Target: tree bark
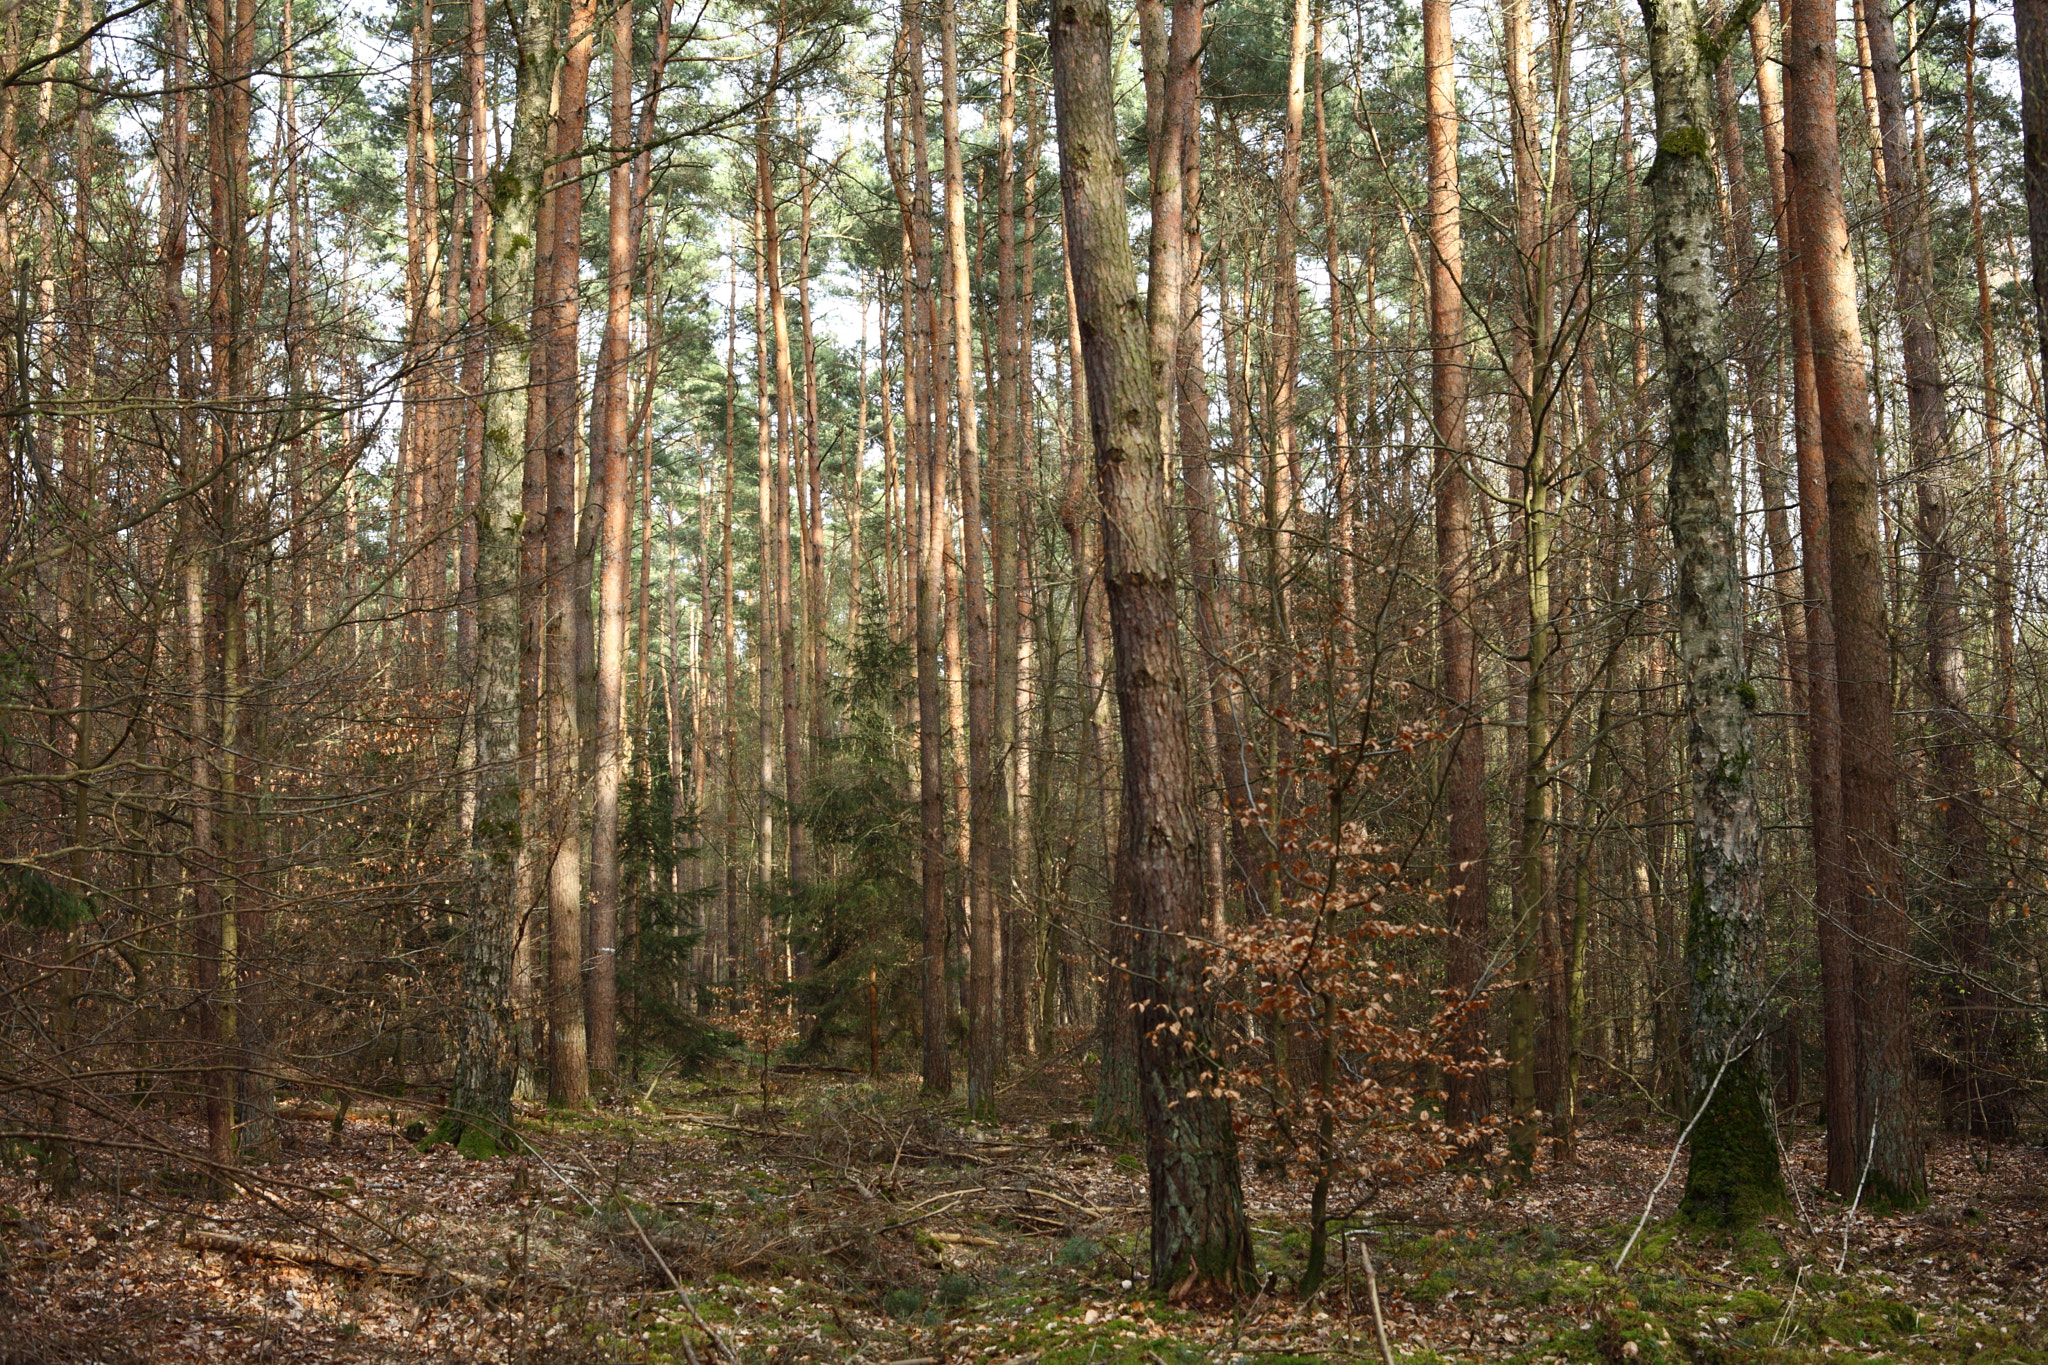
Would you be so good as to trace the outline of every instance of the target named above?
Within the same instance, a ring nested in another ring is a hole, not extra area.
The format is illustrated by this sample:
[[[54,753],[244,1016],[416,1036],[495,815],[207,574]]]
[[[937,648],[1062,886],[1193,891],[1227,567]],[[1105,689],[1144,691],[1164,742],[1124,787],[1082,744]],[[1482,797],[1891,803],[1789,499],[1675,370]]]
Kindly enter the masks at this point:
[[[1998,698],[1997,733],[2008,746],[2017,732],[2017,703],[2014,560],[2008,509],[2009,487],[2003,452],[2000,369],[1987,256],[1976,130],[1976,54],[1978,38],[1977,0],[1971,0],[1965,43],[1965,157],[1971,209],[1971,231],[1978,303],[1985,447],[1992,526],[1991,600],[1995,650],[1993,666]],[[1964,973],[1960,1026],[1966,1072],[1957,1101],[1963,1111],[1961,1127],[1975,1136],[2010,1138],[2015,1120],[2006,1068],[2004,1029],[1987,975],[1991,969],[1988,913],[1970,915],[1957,943],[1958,965]]]
[[[1440,687],[1449,739],[1443,775],[1448,822],[1447,867],[1450,942],[1444,986],[1460,1001],[1476,1001],[1487,956],[1488,889],[1484,732],[1479,711],[1472,514],[1466,424],[1468,378],[1464,350],[1463,264],[1454,52],[1449,0],[1424,0],[1423,17],[1428,136],[1429,300],[1432,362],[1431,399],[1435,449],[1433,467]],[[1486,1011],[1476,1003],[1455,1037],[1454,1049],[1463,1067],[1446,1077],[1447,1117],[1455,1127],[1474,1122],[1489,1110],[1487,1071],[1477,1065],[1486,1050]]]
[[[1691,885],[1687,951],[1691,1030],[1691,1090],[1699,1114],[1691,1129],[1684,1208],[1694,1218],[1724,1225],[1746,1224],[1787,1202],[1765,1101],[1766,1068],[1759,1055],[1766,990],[1761,970],[1764,931],[1761,883],[1762,826],[1757,803],[1751,716],[1757,702],[1743,659],[1741,578],[1719,275],[1712,256],[1717,197],[1708,73],[1725,54],[1728,38],[1703,25],[1694,0],[1643,0],[1656,105],[1657,156],[1649,174],[1660,324],[1670,389],[1670,470],[1667,513],[1677,565],[1676,611],[1680,660],[1686,678],[1687,748],[1692,790]]]
[[[1896,40],[1888,8],[1865,1],[1862,9],[1868,34],[1887,182],[1892,186],[1886,217],[1902,339],[1912,458],[1916,485],[1919,592],[1925,638],[1924,670],[1935,770],[1934,795],[1942,843],[1941,894],[1958,960],[1980,959],[1965,971],[1982,970],[1980,944],[1987,938],[1992,890],[1987,883],[1988,857],[1966,676],[1959,558],[1955,535],[1949,422],[1934,315],[1934,287],[1924,183],[1914,159]],[[1974,1012],[1957,1008],[1958,991],[1951,987],[1950,1024],[1955,1051],[1970,1072],[1987,1059],[1972,1036]],[[1965,1075],[1956,1088],[1978,1098],[1952,1106],[1956,1113],[1991,1120],[1982,1078]],[[1988,1125],[2008,1137],[2013,1123],[2008,1113]]]
[[[1854,1021],[1851,1013],[1846,868],[1841,806],[1839,694],[1836,675],[1825,473],[1810,313],[1807,307],[1800,228],[1794,201],[1797,177],[1788,164],[1778,54],[1772,50],[1770,18],[1760,8],[1750,20],[1751,45],[1757,71],[1760,114],[1788,264],[1780,273],[1793,371],[1796,497],[1800,510],[1801,582],[1806,650],[1802,661],[1810,828],[1817,946],[1821,978],[1828,1189],[1841,1192],[1858,1180],[1862,1149],[1857,1145],[1854,1092]]]
[[[1209,1034],[1210,1008],[1185,936],[1203,929],[1199,834],[1172,576],[1170,523],[1162,469],[1148,335],[1128,243],[1123,176],[1116,140],[1110,15],[1105,0],[1061,0],[1052,11],[1051,50],[1068,249],[1089,380],[1091,429],[1104,531],[1104,572],[1112,618],[1123,752],[1124,821],[1119,857],[1137,931],[1132,974],[1150,1195],[1152,1283],[1175,1300],[1237,1295],[1251,1286],[1253,1262],[1228,1101],[1204,1076],[1200,1041]]]
[[[996,995],[998,941],[992,879],[994,845],[999,837],[991,741],[994,717],[990,622],[984,566],[984,512],[981,495],[977,404],[973,372],[973,324],[959,112],[958,21],[956,0],[941,0],[942,116],[946,228],[949,268],[961,530],[960,594],[966,646],[969,851],[968,1111],[972,1119],[993,1120],[996,1079],[1003,1039]]]
[[[776,410],[773,370],[769,358],[768,285],[768,220],[774,180],[769,145],[770,107],[765,104],[756,128],[756,175],[753,238],[755,273],[755,358],[757,578],[750,646],[755,657],[757,714],[756,859],[755,906],[757,922],[749,955],[762,987],[773,979],[773,933],[771,903],[774,873],[774,776],[777,726],[776,697],[776,581],[773,556]]]
[[[1841,790],[1849,930],[1861,947],[1855,955],[1857,1114],[1852,1131],[1871,1151],[1869,1195],[1910,1206],[1925,1197],[1924,1167],[1913,1092],[1911,1016],[1905,955],[1910,936],[1898,866],[1892,685],[1875,441],[1841,175],[1833,9],[1821,0],[1790,0],[1784,59],[1787,83],[1787,158],[1799,178],[1795,204],[1815,363],[1816,389],[1826,464],[1829,549],[1841,733]]]
[[[582,214],[581,156],[591,60],[595,44],[595,0],[574,0],[566,14],[565,45],[555,129],[554,274],[546,385],[547,588],[545,712],[547,791],[549,1102],[556,1107],[583,1108],[590,1102],[585,974],[585,917],[579,789],[582,764],[581,668],[577,618],[588,610],[577,531],[579,365],[577,351]]]
[[[927,301],[934,296],[930,185],[925,136],[926,102],[923,69],[923,0],[904,0],[898,67],[903,84],[904,166],[892,159],[892,170],[906,242],[903,372],[906,452],[914,471],[913,542],[919,760],[922,1073],[923,1091],[940,1097],[950,1093],[953,1083],[947,1046],[945,798],[942,765],[943,721],[938,662],[942,607],[938,499],[945,495],[937,473],[936,431],[926,415],[930,397],[921,387],[934,374],[930,360],[935,341]]]
[[[2048,0],[2014,0],[2015,49],[2022,96],[2022,151],[2035,311],[2035,333],[2041,352],[2042,372],[2048,375]],[[2048,448],[2048,429],[2044,429],[2044,448]]]
[[[520,604],[529,589],[520,584],[521,497],[527,375],[533,311],[535,222],[543,188],[550,80],[556,57],[551,8],[539,0],[519,0],[512,127],[507,154],[491,180],[488,328],[490,342],[475,518],[477,546],[477,642],[471,713],[476,739],[477,811],[470,854],[471,904],[462,953],[462,1010],[457,1031],[457,1060],[449,1107],[461,1119],[496,1133],[509,1130],[511,1095],[518,1068],[519,1042],[511,995],[516,906],[510,893],[521,834],[518,749]]]
[[[599,509],[601,572],[598,586],[596,740],[591,839],[591,895],[588,1000],[589,1058],[594,1084],[608,1089],[617,1072],[617,945],[620,877],[619,860],[620,799],[623,770],[625,634],[629,559],[629,450],[631,438],[629,336],[634,260],[631,163],[621,149],[632,141],[633,4],[624,0],[614,10],[610,106],[611,167],[608,189],[607,313],[597,381],[601,394],[602,431],[592,433],[591,461],[604,467],[593,481],[603,489],[604,503]]]

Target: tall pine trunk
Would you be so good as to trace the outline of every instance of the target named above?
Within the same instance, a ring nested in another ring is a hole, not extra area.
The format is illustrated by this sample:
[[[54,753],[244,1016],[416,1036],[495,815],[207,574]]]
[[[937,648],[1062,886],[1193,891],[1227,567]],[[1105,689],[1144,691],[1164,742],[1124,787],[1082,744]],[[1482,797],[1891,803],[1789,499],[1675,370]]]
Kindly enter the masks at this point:
[[[582,843],[579,793],[583,743],[579,617],[588,610],[577,532],[579,366],[577,348],[582,225],[581,147],[585,127],[589,72],[595,44],[595,0],[574,0],[566,14],[565,46],[554,135],[554,249],[546,356],[546,419],[545,436],[547,594],[545,638],[546,848],[544,853],[548,908],[548,1099],[556,1107],[581,1108],[589,1103]]]
[[[1454,51],[1449,0],[1424,0],[1423,33],[1427,91],[1429,287],[1433,468],[1440,686],[1449,737],[1443,773],[1448,824],[1447,869],[1450,942],[1444,986],[1470,1007],[1453,1042],[1459,1066],[1446,1078],[1447,1116],[1452,1125],[1470,1124],[1488,1111],[1485,1009],[1477,998],[1487,957],[1488,888],[1484,728],[1479,709],[1471,489],[1466,424],[1468,377],[1464,354],[1465,312]]]
[[[1251,1287],[1253,1263],[1228,1100],[1204,1078],[1200,1041],[1210,1033],[1211,1013],[1186,936],[1203,930],[1199,828],[1172,575],[1172,547],[1148,335],[1128,243],[1123,171],[1116,138],[1110,14],[1105,0],[1061,0],[1052,13],[1051,48],[1068,250],[1091,395],[1090,415],[1104,538],[1104,576],[1112,619],[1123,752],[1124,817],[1118,857],[1137,930],[1131,970],[1151,1209],[1152,1284],[1175,1300],[1235,1295]]]
[[[620,800],[623,771],[625,631],[628,583],[628,471],[631,436],[629,338],[633,261],[631,162],[621,149],[632,140],[633,4],[619,3],[614,14],[610,100],[612,159],[608,190],[607,314],[597,379],[602,430],[593,432],[590,459],[603,470],[592,482],[603,488],[604,502],[598,510],[601,565],[597,629],[596,759],[593,784],[588,1008],[589,1060],[595,1083],[608,1088],[617,1073],[617,947],[620,879],[619,856]]]
[[[1904,954],[1911,944],[1899,870],[1891,669],[1875,439],[1842,182],[1833,7],[1822,0],[1790,0],[1784,59],[1787,88],[1787,159],[1796,174],[1795,217],[1815,364],[1816,393],[1826,468],[1828,538],[1841,740],[1841,786],[1848,932],[1858,943],[1854,964],[1856,1111],[1851,1140],[1869,1151],[1870,1193],[1909,1205],[1924,1197],[1924,1168],[1913,1095],[1911,1013]]]

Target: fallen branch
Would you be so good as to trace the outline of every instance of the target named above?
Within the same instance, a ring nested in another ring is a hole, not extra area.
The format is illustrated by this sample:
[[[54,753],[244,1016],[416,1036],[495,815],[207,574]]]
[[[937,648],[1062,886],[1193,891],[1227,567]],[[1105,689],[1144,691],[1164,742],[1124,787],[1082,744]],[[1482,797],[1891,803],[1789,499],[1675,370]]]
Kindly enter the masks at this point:
[[[326,1248],[236,1236],[212,1231],[196,1230],[185,1233],[180,1240],[181,1245],[195,1250],[250,1254],[302,1265],[317,1265],[360,1273],[374,1273],[400,1277],[420,1277],[429,1273],[425,1266],[380,1261],[375,1258]]]
[[[1049,1191],[1033,1187],[1026,1187],[1024,1192],[1030,1195],[1047,1199],[1066,1206],[1093,1219],[1101,1219],[1116,1211],[1097,1208],[1057,1194]]]
[[[933,1231],[926,1234],[934,1241],[944,1244],[984,1247],[994,1247],[1002,1245],[998,1240],[969,1234],[941,1231]]]
[[[736,1133],[759,1138],[774,1139],[798,1138],[803,1134],[777,1129],[763,1129],[750,1126],[718,1122],[691,1115],[676,1115],[664,1114],[664,1117],[672,1117],[704,1127],[717,1130]]]
[[[878,1234],[903,1228],[954,1211],[963,1200],[957,1200],[952,1204],[946,1205],[909,1218],[887,1224],[876,1230]]]
[[[490,1283],[484,1278],[444,1267],[409,1263],[387,1262],[371,1256],[314,1246],[243,1237],[205,1230],[188,1231],[180,1240],[182,1246],[196,1250],[246,1254],[303,1265],[315,1265],[363,1274],[378,1274],[395,1278],[426,1278],[444,1276],[470,1288],[484,1288]]]

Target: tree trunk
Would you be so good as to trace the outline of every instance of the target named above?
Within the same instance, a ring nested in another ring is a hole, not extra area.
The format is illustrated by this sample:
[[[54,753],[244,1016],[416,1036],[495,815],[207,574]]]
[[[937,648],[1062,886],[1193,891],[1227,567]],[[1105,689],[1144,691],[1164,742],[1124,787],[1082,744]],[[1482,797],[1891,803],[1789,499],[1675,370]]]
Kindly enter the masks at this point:
[[[1990,584],[1995,650],[1993,667],[1997,690],[1997,735],[2010,746],[2017,731],[2017,706],[2014,563],[2008,508],[2009,489],[2003,456],[2000,369],[1987,257],[1976,132],[1976,52],[1979,20],[1972,0],[1965,42],[1965,157],[1971,205],[1971,230],[1978,301],[1988,494],[1992,505],[1992,561]],[[2006,1077],[2005,1034],[1988,975],[1993,966],[1989,953],[1989,905],[1980,902],[1960,929],[1956,965],[1965,973],[1960,1025],[1965,1073],[1957,1102],[1964,1111],[1961,1127],[1975,1136],[2010,1138],[2016,1121],[2011,1100],[2011,1081]]]
[[[1924,184],[1914,160],[1896,41],[1888,8],[1864,3],[1887,181],[1893,188],[1887,205],[1895,297],[1899,309],[1918,515],[1919,590],[1925,635],[1925,673],[1935,773],[1934,794],[1943,846],[1939,903],[1945,908],[1958,959],[1981,958],[1992,897],[1965,668],[1960,572],[1953,520],[1954,493],[1947,409],[1934,316],[1934,288]],[[1950,988],[1953,1048],[1967,1070],[1978,1065],[1970,1017],[1954,1005],[1961,992]],[[1964,1078],[1959,1088],[1980,1097],[1986,1090],[1979,1078]],[[1991,1125],[2011,1134],[2008,1115]],[[1968,1101],[1953,1107],[1959,1115],[1974,1108]]]
[[[1759,1051],[1767,989],[1761,973],[1764,933],[1761,879],[1762,826],[1756,799],[1751,717],[1757,702],[1743,660],[1741,580],[1724,343],[1713,241],[1717,202],[1708,71],[1725,53],[1727,39],[1704,28],[1694,0],[1643,0],[1656,107],[1657,156],[1649,175],[1660,325],[1670,388],[1670,472],[1667,513],[1677,565],[1676,611],[1680,660],[1686,679],[1687,747],[1692,789],[1691,886],[1686,968],[1690,987],[1691,1093],[1699,1114],[1691,1129],[1684,1208],[1694,1218],[1724,1225],[1746,1224],[1785,1205],[1785,1192],[1764,1095],[1768,1072]]]
[[[1826,458],[1829,549],[1841,733],[1841,786],[1849,931],[1859,942],[1855,975],[1857,1111],[1853,1132],[1870,1151],[1870,1194],[1908,1205],[1924,1198],[1924,1167],[1913,1094],[1911,1013],[1904,954],[1911,945],[1898,864],[1892,686],[1875,440],[1841,175],[1833,9],[1819,0],[1790,0],[1784,62],[1787,79],[1787,158],[1798,176],[1797,231],[1811,325],[1821,436]]]
[[[1432,362],[1431,402],[1435,447],[1433,470],[1441,694],[1450,736],[1443,774],[1448,822],[1447,867],[1450,944],[1444,986],[1471,1007],[1452,1044],[1459,1062],[1470,1064],[1446,1077],[1447,1117],[1454,1127],[1472,1123],[1489,1111],[1487,1072],[1480,1064],[1487,1049],[1486,1007],[1477,998],[1487,957],[1488,889],[1484,732],[1479,710],[1472,516],[1466,425],[1467,388],[1457,110],[1450,0],[1424,0],[1423,15],[1428,137],[1429,297]]]
[[[509,1129],[511,1095],[518,1068],[519,1042],[511,998],[515,917],[522,908],[512,901],[512,873],[521,833],[518,750],[520,605],[528,590],[520,585],[521,471],[534,280],[536,218],[542,191],[554,46],[550,7],[537,0],[519,0],[513,120],[507,155],[491,179],[488,328],[490,340],[476,513],[477,640],[471,716],[476,738],[477,812],[470,855],[471,902],[462,955],[462,1002],[450,1109],[463,1121],[485,1127],[493,1136]]]
[[[1760,8],[1750,20],[1751,45],[1757,71],[1760,112],[1781,231],[1793,261],[1780,272],[1793,372],[1797,501],[1800,508],[1801,583],[1806,651],[1802,661],[1810,830],[1813,863],[1816,933],[1823,997],[1824,1110],[1827,1134],[1827,1186],[1839,1193],[1857,1182],[1862,1149],[1857,1145],[1854,1100],[1854,1024],[1850,1009],[1846,868],[1841,809],[1839,695],[1836,672],[1825,476],[1810,312],[1807,308],[1799,222],[1795,212],[1796,175],[1788,165],[1777,53],[1772,51],[1770,19]]]
[[[764,542],[773,569],[773,625],[780,676],[781,739],[783,766],[781,801],[785,814],[784,873],[790,887],[801,885],[805,875],[805,850],[797,811],[802,799],[802,695],[795,614],[797,586],[791,564],[791,503],[796,447],[796,395],[781,257],[782,230],[772,161],[762,166],[763,244],[768,308],[773,340],[774,440],[771,474],[772,525]],[[772,108],[764,114],[757,153],[765,152],[773,117]],[[775,81],[779,81],[781,34],[778,27]]]
[[[968,874],[970,929],[968,1001],[968,1107],[970,1119],[992,1120],[1002,1037],[996,994],[998,941],[992,882],[993,850],[997,838],[995,785],[990,744],[994,718],[989,610],[985,577],[977,402],[974,384],[970,271],[966,234],[965,199],[959,120],[958,20],[955,0],[941,0],[942,119],[948,253],[961,521],[960,597],[966,638],[967,723],[970,851]]]
[[[773,893],[774,773],[777,728],[775,622],[776,581],[773,556],[776,409],[773,373],[769,358],[767,223],[774,181],[769,146],[770,109],[765,105],[756,129],[756,175],[753,238],[755,270],[756,512],[758,553],[754,616],[749,638],[756,665],[758,780],[756,790],[756,926],[749,956],[763,988],[773,977],[771,897]]]
[[[587,106],[588,78],[595,41],[595,0],[574,0],[568,11],[555,137],[553,301],[548,355],[546,451],[547,521],[547,597],[545,722],[547,749],[547,818],[549,1102],[556,1107],[583,1108],[589,1103],[580,777],[582,766],[581,668],[578,617],[588,610],[577,530],[578,288],[582,235],[580,155]]]
[[[1123,179],[1115,129],[1110,15],[1105,0],[1067,0],[1053,10],[1051,46],[1068,248],[1089,379],[1091,427],[1104,530],[1104,576],[1112,615],[1123,753],[1124,830],[1119,855],[1138,933],[1132,973],[1150,1194],[1152,1283],[1175,1300],[1237,1295],[1251,1286],[1253,1264],[1228,1101],[1204,1079],[1199,1041],[1209,1035],[1210,1009],[1184,936],[1202,930],[1200,847],[1172,578],[1171,541],[1147,334],[1128,242]]]
[[[1328,277],[1331,380],[1331,485],[1335,502],[1333,548],[1337,562],[1330,570],[1337,589],[1338,639],[1349,647],[1358,634],[1358,558],[1356,552],[1356,509],[1362,491],[1353,476],[1356,459],[1351,428],[1350,353],[1345,329],[1344,286],[1341,274],[1340,223],[1330,161],[1330,141],[1325,105],[1322,30],[1320,17],[1314,27],[1315,78],[1313,95],[1319,195],[1324,227],[1325,266]]]
[[[2015,49],[2022,96],[2022,148],[2037,341],[2040,347],[2043,373],[2048,375],[2048,0],[2014,0]],[[2044,429],[2044,446],[2048,446],[2048,429]]]
[[[922,0],[904,0],[897,69],[903,82],[903,123],[908,165],[892,169],[907,248],[906,294],[902,311],[905,439],[916,487],[912,534],[915,592],[921,878],[922,1083],[926,1094],[945,1097],[954,1085],[947,1047],[945,798],[942,766],[943,720],[938,663],[942,605],[938,500],[945,494],[938,476],[937,434],[927,415],[930,394],[922,388],[934,374],[930,361],[935,344],[927,302],[934,294],[930,186],[924,127],[927,115],[923,70]]]
[[[609,174],[607,312],[597,383],[603,397],[597,407],[604,425],[591,442],[591,462],[604,468],[592,481],[603,488],[604,504],[599,510],[601,567],[597,629],[596,762],[593,777],[588,1013],[590,1066],[595,1084],[608,1089],[617,1074],[617,945],[620,877],[619,860],[620,795],[623,771],[625,633],[629,561],[628,528],[630,420],[629,328],[634,264],[630,160],[619,150],[632,141],[633,4],[619,3],[614,14],[610,104],[613,165]]]

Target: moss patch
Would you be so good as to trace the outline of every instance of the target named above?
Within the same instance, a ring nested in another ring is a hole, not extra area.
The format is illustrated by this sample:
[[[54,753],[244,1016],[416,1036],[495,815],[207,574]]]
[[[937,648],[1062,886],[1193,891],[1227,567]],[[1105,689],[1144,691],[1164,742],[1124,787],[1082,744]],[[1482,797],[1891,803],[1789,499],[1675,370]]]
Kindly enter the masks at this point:
[[[1730,1066],[1688,1139],[1689,1161],[1681,1213],[1689,1222],[1723,1229],[1747,1227],[1766,1215],[1786,1211],[1788,1203],[1771,1122],[1763,1107],[1761,1081],[1753,1064],[1746,1059]]]

